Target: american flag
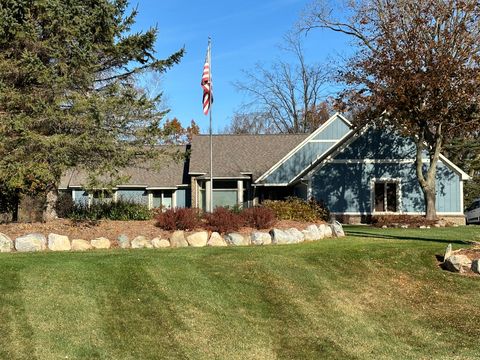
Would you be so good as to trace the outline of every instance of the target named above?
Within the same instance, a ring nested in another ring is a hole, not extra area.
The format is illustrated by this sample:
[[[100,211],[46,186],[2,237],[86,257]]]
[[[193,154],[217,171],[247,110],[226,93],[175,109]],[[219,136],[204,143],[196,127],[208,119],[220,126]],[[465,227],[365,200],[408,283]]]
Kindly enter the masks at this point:
[[[206,116],[209,112],[211,103],[213,103],[213,97],[212,84],[210,67],[211,61],[211,54],[210,43],[209,41],[206,58],[203,70],[202,80],[201,81],[201,85],[203,89],[203,111]]]

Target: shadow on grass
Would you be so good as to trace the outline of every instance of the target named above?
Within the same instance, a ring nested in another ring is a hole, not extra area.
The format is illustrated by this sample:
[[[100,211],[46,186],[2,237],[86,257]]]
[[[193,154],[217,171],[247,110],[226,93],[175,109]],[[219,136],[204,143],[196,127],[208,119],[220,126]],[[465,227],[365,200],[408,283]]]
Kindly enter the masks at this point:
[[[354,229],[346,229],[346,236],[352,236],[368,238],[376,238],[394,240],[424,241],[431,242],[449,243],[458,244],[471,244],[471,241],[466,240],[462,240],[446,239],[433,236],[429,237],[427,233],[421,236],[404,236],[395,234],[391,234],[379,233],[365,231]]]

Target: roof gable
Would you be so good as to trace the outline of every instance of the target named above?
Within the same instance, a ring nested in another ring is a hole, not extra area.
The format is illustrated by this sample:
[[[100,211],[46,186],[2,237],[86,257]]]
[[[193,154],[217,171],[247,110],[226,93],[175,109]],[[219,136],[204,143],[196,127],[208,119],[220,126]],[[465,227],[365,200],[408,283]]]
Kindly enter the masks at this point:
[[[315,163],[352,133],[351,124],[347,119],[340,114],[337,113],[315,131],[307,137],[274,165],[258,178],[257,183],[281,185],[289,184],[299,177],[297,176],[304,172],[314,163]]]
[[[416,157],[416,146],[413,140],[397,133],[393,130],[387,129],[377,129],[372,126],[367,125],[353,136],[339,145],[329,156],[324,159],[322,165],[331,162],[363,161],[365,162],[388,161],[393,163],[409,161],[415,161]],[[471,177],[442,154],[440,154],[440,161],[464,180],[469,180]],[[423,159],[428,159],[428,155],[425,151],[423,155]],[[311,165],[310,169],[315,167]]]

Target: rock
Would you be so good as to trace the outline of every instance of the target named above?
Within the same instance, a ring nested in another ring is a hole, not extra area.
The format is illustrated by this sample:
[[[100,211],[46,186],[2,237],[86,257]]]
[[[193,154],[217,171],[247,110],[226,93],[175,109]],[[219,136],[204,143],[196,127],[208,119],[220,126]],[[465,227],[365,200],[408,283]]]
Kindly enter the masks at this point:
[[[272,240],[270,234],[265,232],[260,232],[256,231],[251,233],[250,238],[252,246],[253,245],[268,245],[272,243]]]
[[[472,271],[478,274],[480,274],[480,259],[476,259],[474,260],[473,261],[471,267]]]
[[[242,234],[236,233],[230,233],[225,236],[225,238],[226,242],[230,245],[239,246],[249,245],[248,237],[243,236]]]
[[[321,224],[317,226],[318,232],[319,230],[320,239],[323,239],[325,236],[326,225],[325,224]]]
[[[13,248],[13,241],[6,235],[2,233],[0,233],[0,253],[9,252],[11,252]]]
[[[336,237],[345,237],[345,234],[343,229],[342,224],[337,221],[333,222],[335,223],[330,224],[330,226],[332,230],[333,235]]]
[[[472,264],[472,262],[467,256],[463,255],[452,255],[445,260],[444,265],[447,270],[454,272],[464,272],[466,268],[470,268]]]
[[[176,230],[178,231],[173,232],[170,238],[170,241],[171,247],[177,248],[175,247],[184,247],[188,246],[188,243],[185,238],[184,231],[180,230]]]
[[[117,239],[119,244],[120,248],[125,249],[130,248],[130,242],[128,236],[124,234],[120,234]]]
[[[305,242],[306,241],[316,241],[321,239],[320,231],[316,225],[312,224],[307,227],[308,228],[302,231],[302,232],[304,235]]]
[[[274,228],[270,232],[270,234],[272,238],[272,243],[275,244],[293,244],[298,243],[298,241],[297,237],[290,233],[290,232]]]
[[[426,229],[428,228],[424,225],[423,225],[418,228],[422,229]]]
[[[59,234],[50,233],[48,236],[48,246],[49,250],[54,251],[68,251],[71,249],[71,245],[68,236],[58,235]]]
[[[153,248],[153,245],[152,245],[150,240],[147,239],[143,236],[138,236],[134,238],[131,243],[131,247],[132,249],[149,248]]]
[[[441,227],[440,224],[436,223],[434,225],[435,228],[440,228]]]
[[[84,251],[92,249],[92,247],[89,241],[81,239],[73,239],[71,243],[71,250],[76,251]]]
[[[326,225],[325,227],[324,236],[326,238],[331,238],[333,235],[331,227]]]
[[[186,238],[189,245],[189,246],[196,247],[202,247],[206,246],[208,239],[208,232],[206,231],[202,231],[200,232],[196,232],[189,235]]]
[[[154,248],[165,248],[170,247],[170,241],[166,239],[162,239],[157,237],[157,238],[152,239],[151,243]]]
[[[440,219],[436,222],[435,226],[436,224],[436,227],[446,227],[447,225],[447,221],[443,220],[445,219]]]
[[[290,234],[295,238],[297,243],[303,242],[305,238],[303,233],[297,229],[295,228],[291,228],[285,231]]]
[[[33,233],[34,234],[29,234],[19,237],[15,239],[15,249],[20,252],[42,251],[46,249],[47,240],[43,234]]]
[[[382,229],[386,229],[389,227],[387,225],[383,225],[382,228]]]
[[[224,238],[217,232],[212,232],[210,238],[207,243],[207,246],[227,246],[227,244]]]
[[[450,244],[448,244],[445,251],[443,261],[444,261],[448,258],[453,255],[452,249],[452,245]]]
[[[111,243],[109,239],[102,237],[97,238],[90,241],[91,245],[94,249],[109,249],[111,245]]]
[[[401,225],[401,228],[404,229],[408,229],[409,227],[409,225],[408,224],[405,224]]]

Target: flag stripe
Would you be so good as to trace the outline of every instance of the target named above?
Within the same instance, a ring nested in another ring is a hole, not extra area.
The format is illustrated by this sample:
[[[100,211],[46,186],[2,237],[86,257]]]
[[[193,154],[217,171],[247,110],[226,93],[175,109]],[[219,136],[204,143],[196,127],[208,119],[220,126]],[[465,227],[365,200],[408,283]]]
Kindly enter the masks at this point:
[[[210,68],[210,43],[207,49],[207,53],[203,70],[201,84],[203,91],[203,111],[206,116],[210,109],[210,105],[213,101],[213,97],[212,84]]]

